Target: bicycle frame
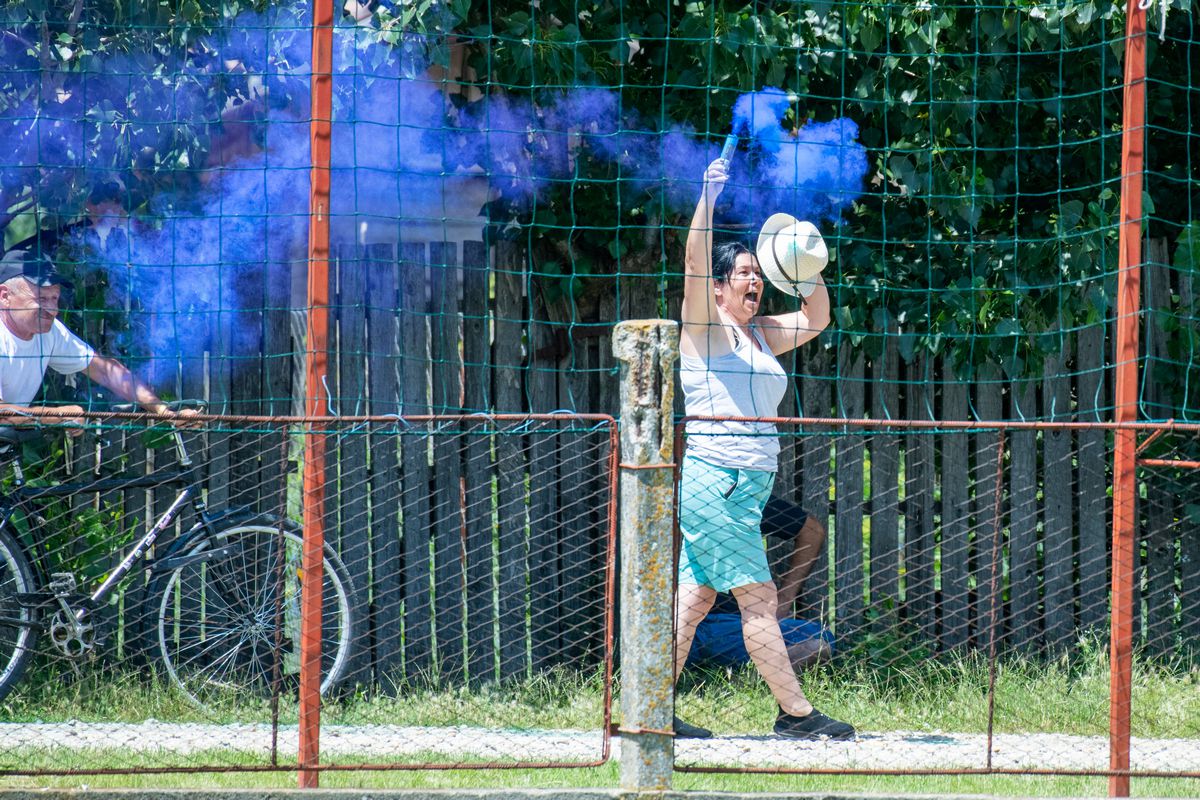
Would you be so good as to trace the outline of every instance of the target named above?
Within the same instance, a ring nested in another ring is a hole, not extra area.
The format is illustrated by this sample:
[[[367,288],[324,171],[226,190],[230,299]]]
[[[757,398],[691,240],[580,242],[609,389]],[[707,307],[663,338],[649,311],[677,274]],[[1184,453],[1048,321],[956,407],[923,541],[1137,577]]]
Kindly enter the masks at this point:
[[[43,498],[64,497],[140,488],[154,488],[166,485],[180,486],[175,499],[89,597],[91,607],[99,606],[106,601],[118,583],[133,571],[136,564],[174,521],[183,507],[190,502],[198,517],[200,525],[207,528],[210,523],[205,504],[199,495],[193,464],[178,430],[173,430],[180,465],[184,468],[142,476],[117,477],[85,482],[62,483],[47,487],[26,487],[19,461],[13,461],[15,481],[13,491],[6,497],[0,495],[0,525],[7,525],[16,510],[21,509],[28,517],[37,515],[32,502]],[[77,618],[81,619],[86,609],[76,610]]]

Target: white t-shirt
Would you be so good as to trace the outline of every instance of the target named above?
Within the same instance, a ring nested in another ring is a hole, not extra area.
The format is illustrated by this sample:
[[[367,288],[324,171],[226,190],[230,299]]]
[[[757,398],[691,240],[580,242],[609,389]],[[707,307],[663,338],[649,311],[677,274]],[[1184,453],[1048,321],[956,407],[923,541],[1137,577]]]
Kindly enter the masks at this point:
[[[23,340],[13,334],[4,323],[0,320],[0,401],[16,405],[29,405],[40,390],[47,367],[65,375],[85,371],[94,356],[94,350],[56,319],[49,333],[35,335],[29,340]]]

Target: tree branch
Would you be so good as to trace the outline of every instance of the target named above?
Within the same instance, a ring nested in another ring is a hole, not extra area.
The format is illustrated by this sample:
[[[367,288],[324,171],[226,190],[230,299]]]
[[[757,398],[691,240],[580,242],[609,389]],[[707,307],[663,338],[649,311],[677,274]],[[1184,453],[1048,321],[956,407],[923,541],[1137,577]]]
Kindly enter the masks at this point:
[[[74,6],[68,22],[68,32],[74,39],[83,11],[83,0],[75,0]]]

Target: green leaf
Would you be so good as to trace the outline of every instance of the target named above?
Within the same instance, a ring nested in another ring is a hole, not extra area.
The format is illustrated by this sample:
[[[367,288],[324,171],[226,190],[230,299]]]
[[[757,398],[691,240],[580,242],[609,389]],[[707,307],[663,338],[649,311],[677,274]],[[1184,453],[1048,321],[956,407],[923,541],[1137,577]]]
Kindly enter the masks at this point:
[[[920,193],[920,180],[917,174],[915,166],[909,158],[904,156],[894,156],[888,160],[889,170],[896,181],[905,188],[907,194]]]
[[[1177,240],[1172,264],[1176,269],[1194,272],[1200,271],[1200,220],[1194,220],[1184,227]]]
[[[879,46],[883,39],[883,31],[878,27],[872,24],[864,26],[859,32],[859,39],[862,49],[867,52],[874,52]]]
[[[1069,231],[1074,230],[1081,220],[1084,210],[1084,204],[1080,201],[1070,201],[1061,205],[1061,214],[1059,220],[1059,231],[1060,235]]]

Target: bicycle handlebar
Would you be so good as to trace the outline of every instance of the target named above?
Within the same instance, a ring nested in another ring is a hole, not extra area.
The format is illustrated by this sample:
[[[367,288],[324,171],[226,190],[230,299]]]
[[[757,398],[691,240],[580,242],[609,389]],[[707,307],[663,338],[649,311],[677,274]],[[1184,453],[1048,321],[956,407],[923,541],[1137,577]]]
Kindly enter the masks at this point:
[[[204,409],[207,405],[206,401],[197,399],[184,399],[173,401],[164,401],[164,405],[171,410],[177,410],[187,408],[195,408],[200,410]],[[107,410],[116,413],[133,413],[142,409],[134,403],[130,402],[128,403],[112,404],[108,405]]]

